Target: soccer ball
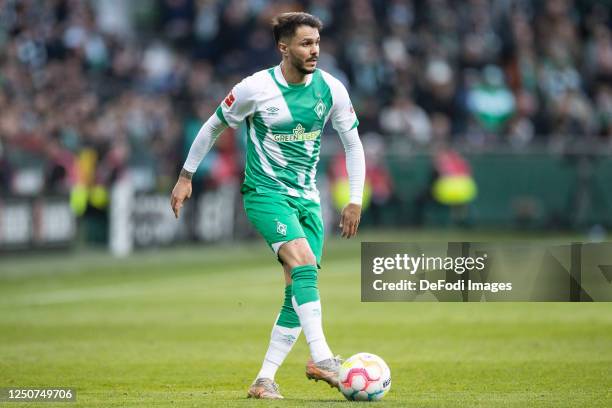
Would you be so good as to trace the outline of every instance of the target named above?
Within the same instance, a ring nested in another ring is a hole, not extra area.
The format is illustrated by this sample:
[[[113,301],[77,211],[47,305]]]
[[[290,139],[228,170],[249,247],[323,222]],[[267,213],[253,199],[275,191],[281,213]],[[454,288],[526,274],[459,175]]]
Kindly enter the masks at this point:
[[[343,395],[349,400],[365,401],[378,400],[382,399],[389,390],[391,386],[391,382],[390,369],[382,359],[376,355],[368,353],[358,353],[349,358],[341,365],[339,373],[339,388]]]

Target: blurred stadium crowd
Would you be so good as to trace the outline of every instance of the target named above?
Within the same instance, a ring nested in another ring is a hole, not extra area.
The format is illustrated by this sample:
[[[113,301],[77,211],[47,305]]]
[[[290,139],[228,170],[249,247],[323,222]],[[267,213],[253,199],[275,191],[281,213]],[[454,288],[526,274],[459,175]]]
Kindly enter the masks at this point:
[[[246,75],[279,62],[269,27],[270,18],[281,11],[304,10],[318,16],[325,23],[319,66],[346,82],[361,122],[360,131],[365,141],[389,148],[399,144],[424,149],[444,140],[471,150],[499,146],[518,150],[540,145],[554,148],[577,142],[599,147],[612,145],[612,40],[610,7],[605,1],[531,0],[354,0],[350,1],[188,0],[5,0],[0,3],[0,192],[16,195],[69,191],[76,186],[108,185],[128,167],[141,190],[168,189],[201,123],[210,115],[234,83]],[[211,184],[240,179],[242,140],[228,136],[222,137],[198,174]]]

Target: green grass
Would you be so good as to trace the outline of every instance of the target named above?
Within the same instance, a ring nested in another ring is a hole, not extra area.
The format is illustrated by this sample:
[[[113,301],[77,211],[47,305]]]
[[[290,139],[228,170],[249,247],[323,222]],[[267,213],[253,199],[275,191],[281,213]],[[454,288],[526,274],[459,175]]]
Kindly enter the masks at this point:
[[[77,404],[6,403],[2,406],[161,407],[235,406],[239,407],[350,406],[339,393],[322,384],[307,381],[302,370],[308,354],[303,336],[276,376],[286,400],[274,402],[245,400],[246,390],[258,370],[267,345],[270,328],[282,299],[283,284],[281,270],[261,241],[249,244],[202,247],[196,246],[141,252],[121,261],[96,251],[0,258],[0,387],[76,387]],[[421,407],[612,407],[612,304],[528,303],[361,303],[359,291],[359,241],[328,240],[320,280],[326,335],[333,350],[345,356],[364,350],[381,355],[392,369],[392,390],[378,406]],[[403,234],[363,234],[363,240],[419,241],[426,240],[514,240],[525,236],[499,233],[432,233],[415,231]],[[527,237],[560,241],[567,237],[551,235]]]

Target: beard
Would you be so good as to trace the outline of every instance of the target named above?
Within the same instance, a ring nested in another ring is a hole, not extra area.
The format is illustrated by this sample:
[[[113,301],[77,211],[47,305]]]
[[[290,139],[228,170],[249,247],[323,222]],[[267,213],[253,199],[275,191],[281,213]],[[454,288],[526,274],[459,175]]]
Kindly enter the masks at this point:
[[[305,75],[312,74],[316,69],[316,65],[312,68],[307,68],[306,66],[306,62],[312,61],[312,59],[308,59],[304,61],[299,60],[299,59],[292,56],[291,61],[290,61],[293,67],[298,70],[301,74]]]

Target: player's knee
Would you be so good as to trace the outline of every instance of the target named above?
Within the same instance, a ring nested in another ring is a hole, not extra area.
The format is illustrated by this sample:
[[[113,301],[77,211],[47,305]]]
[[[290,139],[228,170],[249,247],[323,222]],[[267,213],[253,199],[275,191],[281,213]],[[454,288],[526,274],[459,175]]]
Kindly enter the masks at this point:
[[[316,266],[317,265],[315,257],[312,255],[303,254],[305,255],[295,257],[291,259],[286,262],[287,266],[292,270],[297,267],[304,266]]]
[[[307,252],[299,254],[295,261],[295,265],[292,267],[299,266],[316,266],[316,260],[314,254],[310,251]]]
[[[279,252],[279,256],[283,262],[290,270],[298,266],[313,265],[317,264],[316,258],[306,240],[302,238],[294,240],[288,242],[281,247]]]
[[[293,259],[293,263],[289,265],[292,269],[299,266],[316,266],[317,263],[314,254],[309,250],[298,253]]]

